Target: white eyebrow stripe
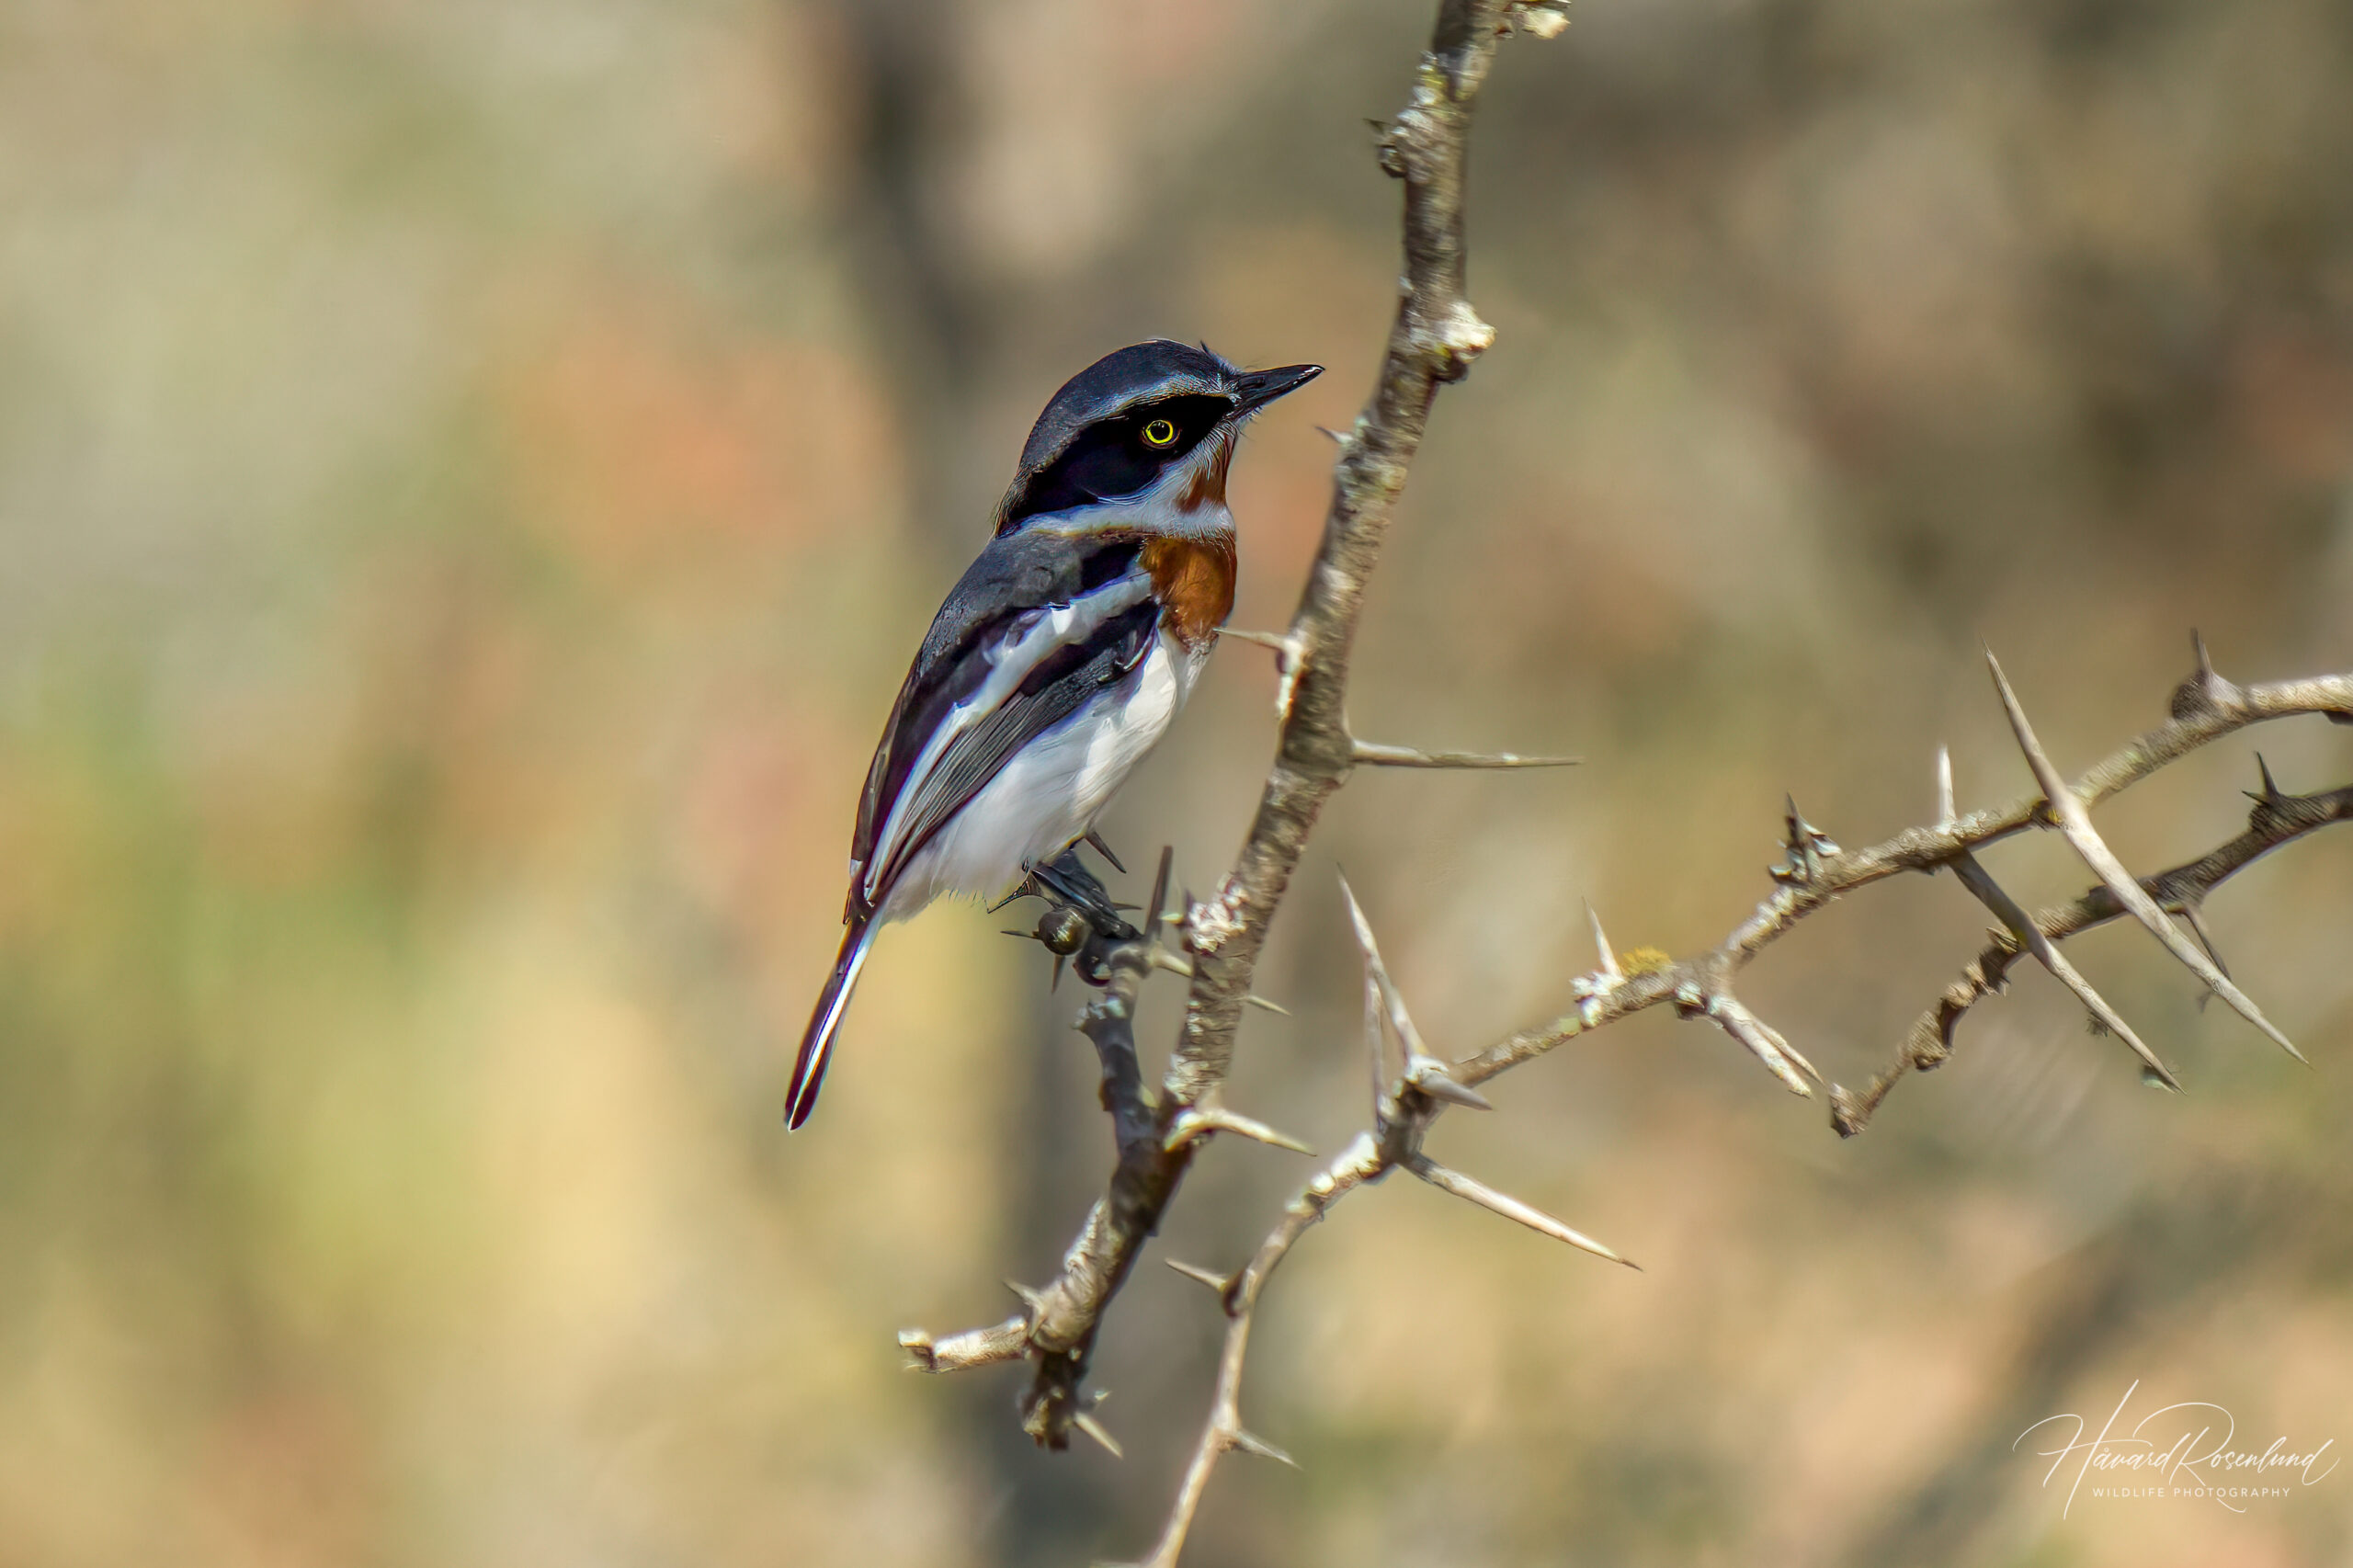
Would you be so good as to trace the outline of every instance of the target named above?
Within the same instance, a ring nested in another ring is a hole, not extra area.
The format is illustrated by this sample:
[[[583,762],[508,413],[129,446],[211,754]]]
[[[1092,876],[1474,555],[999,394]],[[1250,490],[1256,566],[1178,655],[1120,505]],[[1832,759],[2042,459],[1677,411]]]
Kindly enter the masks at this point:
[[[1108,620],[1142,602],[1154,591],[1150,574],[1137,569],[1065,605],[1050,605],[1023,618],[1012,633],[982,653],[992,667],[987,677],[971,697],[955,704],[926,743],[901,786],[867,866],[862,891],[869,904],[879,902],[878,878],[895,865],[910,826],[907,817],[927,778],[936,772],[958,739],[1000,707],[1029,673],[1059,648],[1086,642]]]

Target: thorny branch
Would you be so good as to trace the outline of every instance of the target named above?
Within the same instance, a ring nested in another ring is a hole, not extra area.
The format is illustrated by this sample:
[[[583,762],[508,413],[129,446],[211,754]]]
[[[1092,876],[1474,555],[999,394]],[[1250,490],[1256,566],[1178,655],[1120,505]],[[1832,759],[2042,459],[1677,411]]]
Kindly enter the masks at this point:
[[[1222,1104],[1238,1027],[1263,942],[1324,804],[1358,766],[1477,768],[1558,766],[1574,759],[1419,750],[1358,740],[1345,717],[1349,655],[1361,599],[1439,386],[1461,378],[1494,335],[1463,298],[1463,184],[1470,117],[1501,35],[1513,30],[1551,38],[1566,20],[1551,0],[1444,0],[1408,105],[1382,129],[1381,165],[1404,184],[1403,294],[1373,399],[1341,444],[1323,541],[1288,631],[1229,633],[1277,652],[1279,741],[1255,822],[1235,862],[1211,899],[1169,913],[1166,852],[1141,927],[1129,924],[1073,856],[1039,870],[1030,889],[1049,901],[1033,936],[1102,991],[1079,1021],[1099,1055],[1118,1155],[1108,1187],[1045,1288],[1013,1287],[1022,1309],[1001,1323],[937,1340],[919,1329],[900,1335],[915,1366],[937,1372],[1026,1358],[1034,1370],[1019,1404],[1024,1428],[1042,1446],[1064,1448],[1074,1428],[1119,1453],[1084,1384],[1097,1331],[1206,1137],[1224,1131],[1308,1154],[1306,1146]],[[1946,1061],[1960,1020],[2026,954],[2044,963],[2159,1084],[2178,1088],[2177,1077],[2059,951],[2060,941],[2130,914],[2241,1015],[2293,1053],[2294,1046],[2231,981],[2202,921],[2202,903],[2222,882],[2274,848],[2353,814],[2353,785],[2302,797],[2280,792],[2266,766],[2246,831],[2198,860],[2134,881],[2092,829],[2090,809],[2212,741],[2260,722],[2312,713],[2353,724],[2353,674],[2240,687],[2220,677],[2200,641],[2197,672],[2173,693],[2169,719],[2067,781],[2054,768],[1996,664],[1993,679],[2040,792],[1965,816],[1955,811],[1949,759],[1938,757],[1937,822],[1847,851],[1787,804],[1784,852],[1770,894],[1717,946],[1683,960],[1621,963],[1594,915],[1597,968],[1571,981],[1572,1012],[1450,1062],[1430,1052],[1381,960],[1370,924],[1350,891],[1346,897],[1363,958],[1371,1122],[1302,1186],[1247,1262],[1230,1276],[1170,1259],[1170,1267],[1214,1290],[1228,1321],[1210,1414],[1147,1568],[1174,1568],[1218,1460],[1234,1450],[1292,1461],[1241,1424],[1240,1383],[1254,1312],[1267,1279],[1307,1231],[1347,1194],[1402,1168],[1436,1187],[1609,1261],[1630,1260],[1543,1212],[1423,1154],[1427,1129],[1449,1106],[1491,1109],[1474,1086],[1592,1031],[1662,1004],[1716,1026],[1802,1097],[1824,1081],[1809,1061],[1734,995],[1734,976],[1768,946],[1836,898],[1903,872],[1948,869],[2003,922],[1987,946],[1903,1039],[1893,1065],[1860,1094],[1828,1084],[1831,1124],[1844,1137],[1860,1131],[1903,1074]],[[2057,829],[2100,881],[2075,902],[2029,915],[1985,870],[1976,852],[2027,829]],[[1133,1034],[1141,983],[1155,968],[1189,978],[1186,1021],[1158,1093],[1145,1085]]]
[[[1949,1054],[1951,1029],[1973,1000],[1999,987],[2009,960],[2128,911],[2110,881],[2072,907],[2100,914],[2069,921],[2063,911],[2046,911],[2032,921],[2040,944],[2020,931],[2023,915],[1975,862],[1976,850],[2031,827],[2058,826],[2060,815],[2092,808],[2211,742],[2257,722],[2312,713],[2353,724],[2353,674],[2240,687],[2216,675],[2200,641],[2199,671],[2174,691],[2168,722],[2126,744],[2069,783],[2049,775],[2062,788],[1961,817],[1946,810],[1935,825],[1910,828],[1868,848],[1843,851],[1791,810],[1784,865],[1773,869],[1776,890],[1714,949],[1627,978],[1598,974],[1573,982],[1578,1007],[1548,1026],[1520,1032],[1457,1064],[1456,1076],[1473,1085],[1591,1030],[1663,1003],[1724,1026],[1798,1094],[1812,1094],[1803,1064],[1771,1030],[1744,1036],[1742,1024],[1756,1022],[1733,999],[1732,980],[1739,970],[1801,920],[1846,893],[1904,871],[1933,872],[1948,867],[2002,915],[2010,931],[1995,944],[2006,951],[2002,960],[1964,977],[1904,1040],[1895,1068],[1861,1095],[1831,1085],[1831,1123],[1844,1136],[1860,1131],[1895,1081],[1906,1070],[1934,1068]],[[2340,791],[2312,797],[2280,796],[2267,774],[2246,834],[2200,860],[2138,884],[2158,906],[2194,907],[2215,886],[2269,849],[2344,816]],[[2079,979],[2060,975],[2096,1015],[2112,1014]],[[2020,726],[2021,749],[2039,754],[2030,731]],[[2144,1063],[2170,1077],[2151,1053]]]
[[[2203,900],[2225,881],[2273,849],[2330,823],[2353,822],[2353,785],[2305,796],[2289,796],[2278,790],[2266,767],[2246,831],[2199,859],[2140,880],[2139,885],[2163,911],[2181,915],[2201,932]],[[2006,988],[2008,966],[2025,950],[2015,927],[1996,935],[1938,1000],[1914,1023],[1898,1048],[1893,1062],[1860,1096],[1851,1096],[1839,1112],[1841,1131],[1857,1132],[1906,1071],[1933,1069],[1949,1055],[1955,1028],[1978,999]],[[2052,944],[2123,916],[2127,912],[2111,889],[2101,885],[2069,903],[2040,911],[2031,917],[2032,940]],[[2128,1034],[2120,1020],[2100,1017],[2112,1033]]]
[[[1802,1096],[1820,1076],[1781,1037],[1733,997],[1729,977],[1790,926],[1843,892],[1901,870],[1950,868],[2009,925],[1908,1034],[1894,1067],[1860,1097],[1833,1085],[1831,1123],[1845,1137],[1858,1132],[1903,1072],[1937,1066],[1949,1054],[1953,1028],[1973,1001],[2001,987],[2008,963],[2028,950],[2062,971],[2107,1029],[2124,1037],[2160,1081],[2177,1088],[2172,1075],[2057,952],[2056,942],[2130,913],[2129,898],[2106,881],[2071,903],[2028,916],[1981,869],[1972,851],[2028,825],[2043,825],[2099,790],[2113,793],[2213,737],[2266,719],[2313,712],[2353,722],[2353,675],[2240,689],[2215,677],[2200,646],[2200,675],[2176,695],[2176,719],[2103,761],[2073,786],[2057,779],[2058,812],[2040,796],[2004,811],[1957,818],[1949,806],[1949,767],[1940,759],[1941,821],[1864,850],[1845,852],[1790,808],[1786,863],[1770,869],[1778,890],[1716,949],[1629,976],[1594,915],[1597,969],[1570,985],[1581,999],[1575,1014],[1450,1063],[1430,1055],[1382,961],[1370,924],[1344,881],[1343,889],[1366,964],[1366,1028],[1375,1099],[1372,1123],[1302,1187],[1243,1270],[1229,1278],[1187,1264],[1170,1266],[1217,1290],[1229,1321],[1209,1418],[1156,1546],[1140,1568],[1174,1568],[1217,1460],[1233,1449],[1290,1459],[1240,1425],[1239,1385],[1254,1311],[1267,1278],[1304,1232],[1346,1194],[1402,1167],[1440,1188],[1592,1254],[1632,1267],[1627,1258],[1538,1210],[1433,1162],[1419,1150],[1426,1129],[1448,1104],[1491,1109],[1472,1086],[1583,1035],[1662,1003],[1719,1025]],[[2331,823],[2353,821],[2353,785],[2302,797],[2281,792],[2265,766],[2246,831],[2201,858],[2131,884],[2142,900],[2190,919],[2214,888],[2266,853]],[[1383,1026],[1404,1050],[1403,1071],[1389,1075]],[[2039,751],[2020,717],[2021,747]]]

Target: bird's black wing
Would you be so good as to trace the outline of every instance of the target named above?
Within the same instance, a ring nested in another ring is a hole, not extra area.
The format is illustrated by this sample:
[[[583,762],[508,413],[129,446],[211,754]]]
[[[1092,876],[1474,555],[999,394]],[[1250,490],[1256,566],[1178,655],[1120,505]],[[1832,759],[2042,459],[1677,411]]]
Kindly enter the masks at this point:
[[[1026,744],[1069,717],[1099,687],[1131,669],[1153,643],[1160,608],[1138,563],[1140,541],[1132,536],[1019,533],[994,538],[939,610],[909,671],[870,770],[853,847],[849,914],[870,915],[907,860]]]

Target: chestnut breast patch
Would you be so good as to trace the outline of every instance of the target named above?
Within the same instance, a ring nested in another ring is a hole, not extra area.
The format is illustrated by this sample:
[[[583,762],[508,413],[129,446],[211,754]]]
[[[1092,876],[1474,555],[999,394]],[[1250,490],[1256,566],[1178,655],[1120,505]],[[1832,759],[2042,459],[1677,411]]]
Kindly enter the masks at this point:
[[[1235,579],[1235,551],[1231,538],[1201,540],[1165,537],[1146,540],[1141,551],[1141,562],[1153,579],[1155,594],[1165,608],[1164,625],[1188,652],[1211,637],[1232,610]]]

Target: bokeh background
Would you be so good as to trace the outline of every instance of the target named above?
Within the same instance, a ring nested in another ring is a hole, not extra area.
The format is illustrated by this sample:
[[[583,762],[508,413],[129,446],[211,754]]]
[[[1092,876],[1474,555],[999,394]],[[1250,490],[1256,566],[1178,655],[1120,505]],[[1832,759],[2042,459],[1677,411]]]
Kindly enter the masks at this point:
[[[794,1038],[833,947],[854,791],[913,642],[971,551],[1034,410],[1097,353],[1154,333],[1333,372],[1261,422],[1236,466],[1244,625],[1280,622],[1320,527],[1330,448],[1368,387],[1394,293],[1394,199],[1364,123],[1396,108],[1427,24],[1419,0],[5,0],[0,40],[0,1561],[12,1564],[1075,1564],[1143,1549],[1204,1411],[1219,1319],[1199,1290],[1149,1264],[1117,1309],[1098,1366],[1128,1456],[1034,1453],[1013,1429],[1014,1373],[907,1377],[893,1331],[988,1323],[1057,1256],[1109,1159],[1073,994],[976,910],[938,909],[881,945],[813,1127],[787,1141],[778,1109]],[[1712,943],[1765,892],[1783,791],[1849,844],[1922,819],[1943,742],[1969,805],[2027,790],[1977,656],[1989,640],[2065,767],[2157,720],[2196,625],[2241,679],[2353,668],[2353,13],[2336,0],[1582,0],[1561,40],[1506,48],[1477,130],[1472,280],[1499,345],[1440,407],[1364,623],[1354,715],[1378,739],[1583,753],[1567,775],[1362,777],[1336,801],[1281,920],[1261,984],[1296,1015],[1249,1019],[1233,1102],[1332,1148],[1363,1120],[1355,968],[1332,871],[1355,879],[1429,1035],[1461,1051],[1564,1007],[1592,898],[1621,947]],[[2353,1551],[2353,1471],[2256,1506],[2064,1502],[2010,1441],[2043,1415],[2208,1399],[2262,1442],[2353,1444],[2353,832],[2310,840],[2234,881],[2209,912],[2236,974],[2314,1058],[2295,1067],[2130,932],[2086,937],[2077,958],[2193,1086],[2155,1096],[2039,973],[1972,1017],[1959,1055],[1847,1145],[1711,1030],[1644,1017],[1500,1082],[1496,1115],[1448,1117],[1435,1151],[1623,1247],[1647,1272],[1612,1270],[1419,1187],[1374,1189],[1303,1243],[1268,1297],[1244,1405],[1306,1469],[1225,1466],[1188,1560],[1206,1564],[2342,1564]],[[1947,881],[1907,880],[1827,911],[1766,958],[1745,994],[1835,1077],[1859,1080],[1974,949],[1985,917]],[[1206,888],[1237,844],[1270,748],[1267,656],[1235,643],[1107,825],[1139,869],[1165,841]],[[2216,746],[2103,813],[2136,869],[2188,858],[2237,829],[2258,744],[2290,790],[2353,779],[2353,733],[2308,720]],[[1272,1150],[1221,1144],[1198,1167],[1160,1250],[1210,1267],[1239,1261],[1302,1167]],[[2082,887],[2063,851],[2017,842],[1993,863],[2031,900]]]

